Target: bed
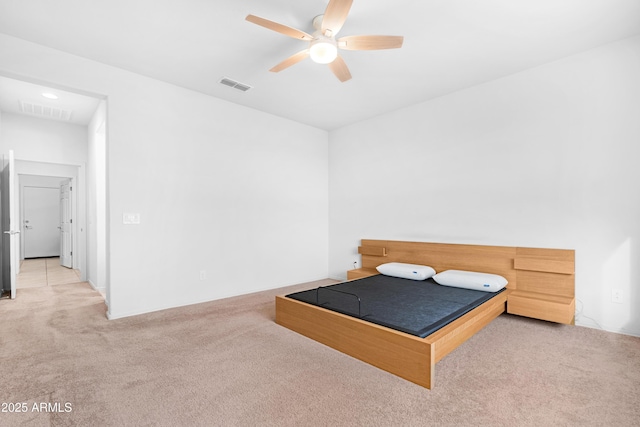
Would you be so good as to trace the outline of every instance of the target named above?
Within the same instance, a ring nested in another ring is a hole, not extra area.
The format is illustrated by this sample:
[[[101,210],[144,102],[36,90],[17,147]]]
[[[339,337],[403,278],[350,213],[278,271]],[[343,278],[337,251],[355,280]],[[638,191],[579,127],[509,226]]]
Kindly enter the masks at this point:
[[[375,323],[346,309],[335,311],[292,296],[276,296],[276,323],[358,359],[429,389],[434,386],[435,364],[498,316],[505,312],[561,323],[572,323],[575,309],[574,286],[574,273],[575,255],[573,250],[526,248],[498,246],[469,245],[379,240],[363,240],[358,248],[362,267],[348,272],[348,280],[366,286],[366,279],[378,275],[376,267],[387,262],[399,262],[432,266],[437,272],[454,269],[499,274],[509,281],[506,290],[492,295],[472,308],[464,310],[426,334],[414,334],[409,330],[399,330],[384,322]]]

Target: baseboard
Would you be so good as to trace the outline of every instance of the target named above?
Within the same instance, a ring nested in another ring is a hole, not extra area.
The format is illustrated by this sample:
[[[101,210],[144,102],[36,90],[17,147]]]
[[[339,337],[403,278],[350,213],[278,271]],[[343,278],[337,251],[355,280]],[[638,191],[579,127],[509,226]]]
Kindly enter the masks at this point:
[[[97,287],[92,281],[88,279],[87,282],[92,288],[93,289],[99,292],[103,297],[108,308],[109,304],[109,303],[106,297],[106,287]]]
[[[247,292],[239,293],[225,293],[217,297],[201,299],[198,299],[181,303],[176,305],[164,305],[146,309],[127,312],[113,313],[109,310],[107,310],[107,319],[112,320],[141,315],[175,308],[185,307],[193,305],[222,300],[225,299],[249,295],[255,293],[270,291],[290,286],[318,281],[326,279],[326,277],[317,279],[309,280],[299,283],[291,283],[284,285],[275,287],[260,287],[248,290]]]
[[[614,328],[600,327],[600,325],[596,325],[589,323],[585,323],[581,321],[576,321],[576,325],[578,326],[605,331],[618,334],[626,335],[640,338],[640,331],[632,331],[625,329]]]
[[[93,289],[103,294],[103,296],[106,292],[106,288],[104,287],[99,287],[95,285],[92,281],[88,279],[87,281]]]

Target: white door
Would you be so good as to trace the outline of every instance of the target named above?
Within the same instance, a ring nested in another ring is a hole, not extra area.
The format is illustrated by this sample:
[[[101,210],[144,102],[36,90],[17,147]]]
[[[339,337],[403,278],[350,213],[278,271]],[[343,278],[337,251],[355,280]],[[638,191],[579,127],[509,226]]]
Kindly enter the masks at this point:
[[[69,268],[73,268],[72,249],[72,219],[71,214],[72,208],[71,193],[72,189],[70,184],[70,180],[68,180],[60,185],[60,201],[60,265]]]
[[[58,188],[36,187],[31,187],[25,186],[22,193],[23,205],[23,226],[22,230],[23,234],[24,254],[24,258],[51,257],[56,257],[60,255],[60,204],[60,191]]]
[[[3,286],[5,289],[10,288],[11,298],[15,300],[16,294],[16,281],[18,261],[16,257],[17,253],[17,235],[20,231],[16,229],[15,201],[16,193],[15,189],[14,162],[14,155],[12,150],[9,151],[8,159],[3,159],[2,182],[2,223],[3,231],[2,272]]]

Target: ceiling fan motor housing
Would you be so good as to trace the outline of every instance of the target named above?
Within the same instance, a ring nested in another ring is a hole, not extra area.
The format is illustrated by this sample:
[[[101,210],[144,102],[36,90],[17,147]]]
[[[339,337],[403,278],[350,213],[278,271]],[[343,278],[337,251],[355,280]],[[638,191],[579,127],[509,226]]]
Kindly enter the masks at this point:
[[[324,14],[320,14],[322,15],[318,15],[313,18],[312,23],[314,29],[320,31],[321,29]]]

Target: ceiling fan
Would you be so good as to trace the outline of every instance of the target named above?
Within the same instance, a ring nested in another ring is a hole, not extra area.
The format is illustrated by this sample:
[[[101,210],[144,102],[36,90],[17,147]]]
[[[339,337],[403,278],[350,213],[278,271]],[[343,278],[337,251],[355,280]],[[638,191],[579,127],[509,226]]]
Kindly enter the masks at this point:
[[[313,20],[313,26],[315,30],[312,34],[253,15],[248,15],[245,20],[290,37],[310,42],[309,47],[289,57],[269,70],[273,72],[279,72],[309,57],[315,62],[328,65],[330,69],[341,82],[345,82],[352,77],[345,62],[338,53],[338,49],[351,50],[374,50],[400,48],[403,43],[403,36],[364,35],[356,36],[347,36],[336,39],[335,37],[342,27],[349,13],[353,0],[330,0],[328,5],[323,15],[316,16]]]

